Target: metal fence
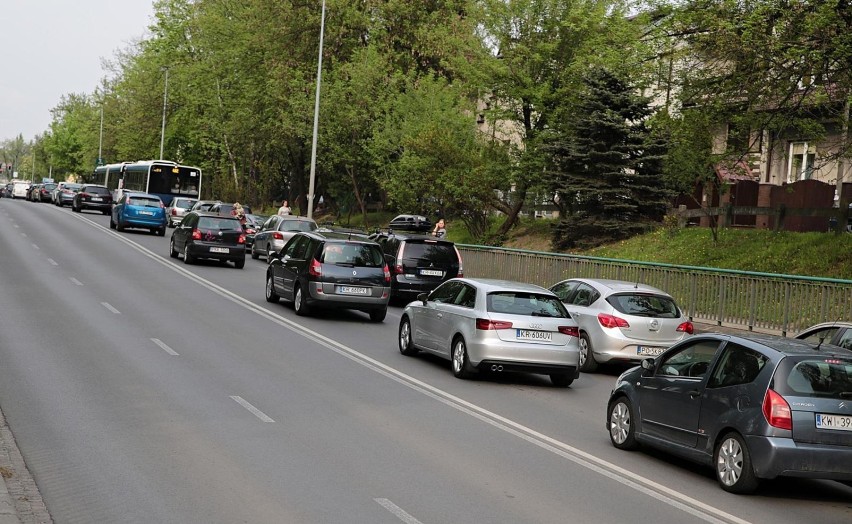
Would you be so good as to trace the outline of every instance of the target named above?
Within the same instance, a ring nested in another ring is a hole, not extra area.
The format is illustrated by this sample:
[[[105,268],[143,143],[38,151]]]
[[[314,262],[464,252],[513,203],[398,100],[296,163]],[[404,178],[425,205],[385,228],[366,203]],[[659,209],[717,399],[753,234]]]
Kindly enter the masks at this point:
[[[470,277],[495,278],[525,282],[548,287],[559,281],[573,277],[601,278],[639,282],[663,289],[675,298],[691,319],[707,323],[787,336],[819,322],[852,320],[852,280],[847,280],[760,273],[601,258],[469,245],[457,245],[463,257],[465,275]]]

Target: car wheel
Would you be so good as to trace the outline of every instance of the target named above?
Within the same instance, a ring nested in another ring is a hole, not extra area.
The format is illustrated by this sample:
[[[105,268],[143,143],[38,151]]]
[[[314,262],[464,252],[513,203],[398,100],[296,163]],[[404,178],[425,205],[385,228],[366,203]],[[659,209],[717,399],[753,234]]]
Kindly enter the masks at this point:
[[[78,213],[80,212],[80,208],[77,206],[73,204],[72,205],[72,211]]]
[[[301,316],[305,316],[309,314],[309,307],[306,302],[301,286],[297,284],[294,291],[294,308],[297,315]]]
[[[244,259],[236,260],[234,263],[236,269],[243,269],[245,265],[245,259],[243,258]]]
[[[418,351],[413,342],[410,319],[406,316],[403,316],[400,322],[398,344],[399,342],[399,350],[402,355],[409,356],[417,355]]]
[[[462,379],[470,378],[473,374],[474,370],[470,363],[468,354],[466,350],[466,344],[463,338],[459,336],[454,339],[452,349],[452,369],[455,376]]]
[[[619,449],[628,450],[635,449],[637,445],[635,438],[635,428],[632,405],[628,399],[622,396],[617,399],[609,405],[608,412],[608,419],[609,433],[612,444]]]
[[[257,260],[259,258],[259,254],[257,253],[255,245],[252,245],[251,252],[251,257],[253,260]]]
[[[111,215],[109,225],[110,229],[116,229],[116,224]]]
[[[277,303],[280,299],[279,295],[275,292],[273,282],[273,278],[271,274],[267,274],[266,283],[266,301],[272,303]]]
[[[171,258],[176,258],[178,257],[178,253],[175,249],[174,243],[174,239],[173,236],[170,240],[169,253]]]
[[[379,310],[372,310],[369,312],[370,320],[373,322],[381,322],[385,319],[387,312],[387,308]]]
[[[572,384],[574,380],[574,376],[568,373],[558,373],[554,374],[550,374],[550,378],[553,385],[557,387],[566,388]]]
[[[166,232],[166,227],[164,226],[155,231],[158,235],[159,236],[164,237]]]
[[[120,220],[116,223],[116,230],[120,232],[122,232],[125,230],[125,226],[122,224]]]
[[[585,332],[581,332],[579,342],[579,366],[581,372],[594,372],[598,366],[593,354],[593,349],[589,337]]]
[[[716,446],[714,454],[714,461],[717,480],[724,491],[735,493],[750,493],[758,487],[759,481],[755,475],[748,450],[743,438],[738,433],[730,432],[725,435]]]
[[[190,264],[194,263],[194,258],[189,252],[189,248],[188,244],[186,244],[184,250],[184,263],[186,264]]]

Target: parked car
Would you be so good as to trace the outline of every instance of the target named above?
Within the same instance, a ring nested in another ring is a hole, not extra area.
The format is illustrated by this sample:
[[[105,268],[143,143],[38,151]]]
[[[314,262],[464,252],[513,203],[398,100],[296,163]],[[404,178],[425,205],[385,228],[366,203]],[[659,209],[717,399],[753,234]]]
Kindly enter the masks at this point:
[[[268,215],[245,214],[246,220],[244,225],[244,229],[246,234],[246,250],[250,252],[253,244],[255,234],[262,226],[265,221],[269,219]]]
[[[386,316],[390,292],[390,274],[380,248],[374,241],[351,238],[347,235],[333,233],[301,232],[294,235],[279,252],[273,254],[266,273],[266,301],[277,302],[282,298],[293,301],[297,315],[308,315],[313,307],[354,309],[367,312],[373,322],[382,322]]]
[[[221,262],[233,262],[237,269],[242,269],[245,264],[245,235],[239,220],[234,217],[225,217],[205,212],[191,211],[185,215],[182,221],[174,230],[170,239],[169,253],[172,258],[177,258],[181,253],[186,264],[191,264],[200,259],[217,260]]]
[[[463,268],[462,257],[453,242],[427,235],[391,231],[374,233],[371,238],[382,247],[386,260],[392,272],[392,298],[399,298],[412,301],[419,293],[430,292],[443,282],[456,277],[463,277]]]
[[[431,231],[433,225],[427,216],[404,214],[397,216],[390,221],[388,227],[394,230],[399,230],[419,232],[427,232]]]
[[[614,361],[637,362],[648,356],[657,356],[669,347],[693,333],[693,326],[671,296],[660,289],[634,282],[612,280],[579,278],[564,280],[550,287],[551,291],[558,296],[580,328],[580,369],[584,372],[594,372],[599,364]]]
[[[806,329],[795,336],[795,338],[805,340],[815,344],[829,344],[852,350],[852,322],[836,321],[838,322],[828,322],[817,324]]]
[[[185,215],[198,201],[197,199],[184,197],[175,197],[166,208],[166,214],[169,227],[175,227],[182,219]]]
[[[3,197],[10,198],[14,197],[13,196],[14,184],[12,183],[7,183],[2,189]]]
[[[51,202],[53,190],[55,189],[57,184],[53,183],[45,183],[39,185],[38,191],[34,195],[34,201],[41,202]]]
[[[112,197],[110,192],[106,186],[94,184],[83,184],[79,191],[75,194],[72,203],[72,211],[76,212],[80,212],[87,209],[93,209],[101,212],[105,215],[110,215],[112,204]]]
[[[317,230],[317,224],[313,219],[292,215],[272,215],[267,220],[255,234],[252,244],[251,253],[252,259],[257,259],[262,255],[266,257],[268,263],[271,259],[271,255],[281,250],[287,241],[291,239],[296,233],[313,231]]]
[[[50,201],[56,206],[58,195],[62,189],[68,182],[60,181],[55,186],[51,193],[51,197]]]
[[[65,183],[56,193],[56,200],[55,204],[60,207],[72,204],[75,194],[82,188],[82,184],[72,183]]]
[[[26,198],[30,188],[30,182],[14,182],[12,193],[12,199],[22,198]]]
[[[42,185],[41,183],[35,183],[30,186],[25,198],[28,201],[33,202],[37,202],[38,198],[37,194]]]
[[[140,228],[147,229],[160,236],[165,236],[167,220],[165,212],[165,207],[159,196],[143,193],[124,192],[119,201],[112,207],[110,219],[110,228],[122,231],[127,228]]]
[[[235,207],[234,203],[228,203],[220,202],[211,206],[208,211],[212,213],[216,213],[222,216],[232,216]],[[241,204],[243,208],[243,212],[246,214],[251,214],[251,207],[246,204]]]
[[[607,406],[607,428],[613,446],[622,449],[633,449],[644,444],[714,468],[718,482],[724,490],[737,493],[753,492],[760,480],[786,476],[852,481],[852,351],[818,345],[808,341],[753,334],[737,336],[714,333],[697,335],[677,344],[655,359],[648,359],[618,377]]]
[[[191,211],[207,212],[214,205],[222,201],[216,200],[198,200],[192,207],[190,210]]]
[[[579,329],[564,306],[552,292],[535,285],[501,280],[457,278],[443,283],[430,293],[424,293],[404,308],[400,321],[398,343],[401,354],[411,356],[422,350],[450,360],[454,376],[466,379],[479,371],[506,372],[523,372],[549,375],[554,386],[567,387],[579,376]]]

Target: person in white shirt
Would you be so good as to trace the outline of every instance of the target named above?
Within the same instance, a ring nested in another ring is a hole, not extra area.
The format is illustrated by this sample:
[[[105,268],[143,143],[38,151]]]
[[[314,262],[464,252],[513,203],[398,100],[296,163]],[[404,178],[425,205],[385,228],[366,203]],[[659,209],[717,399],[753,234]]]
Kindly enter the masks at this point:
[[[289,215],[291,214],[291,210],[288,204],[288,200],[284,200],[281,206],[278,211],[277,215],[284,216]]]

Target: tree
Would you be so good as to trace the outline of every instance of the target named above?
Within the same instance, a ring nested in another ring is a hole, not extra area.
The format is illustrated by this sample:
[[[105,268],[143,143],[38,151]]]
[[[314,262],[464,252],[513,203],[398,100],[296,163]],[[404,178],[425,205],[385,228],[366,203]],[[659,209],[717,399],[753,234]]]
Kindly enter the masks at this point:
[[[670,194],[664,187],[662,173],[663,142],[650,134],[645,121],[652,112],[648,99],[637,94],[635,87],[604,68],[594,68],[586,75],[583,96],[576,108],[577,119],[568,120],[547,149],[552,153],[552,169],[548,174],[551,190],[556,194],[561,216],[554,230],[554,243],[558,248],[591,247],[643,232],[649,225],[660,220],[665,212]]]

